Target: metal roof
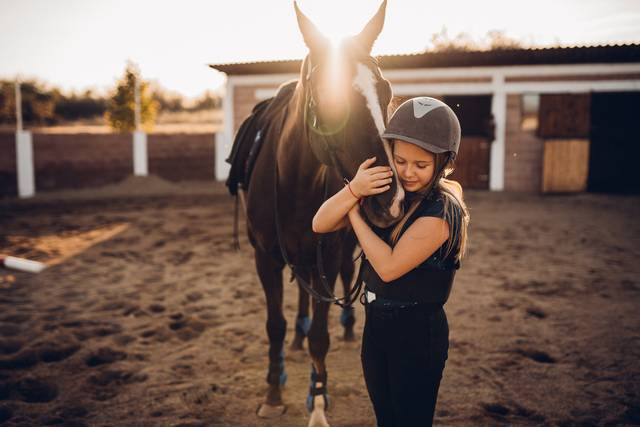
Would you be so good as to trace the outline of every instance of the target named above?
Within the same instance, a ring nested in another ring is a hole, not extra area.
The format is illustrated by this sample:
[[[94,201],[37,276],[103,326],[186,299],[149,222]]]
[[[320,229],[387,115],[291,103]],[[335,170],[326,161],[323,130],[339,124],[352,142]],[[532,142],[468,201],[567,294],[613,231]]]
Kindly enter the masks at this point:
[[[425,52],[413,54],[389,55],[377,56],[382,69],[390,69],[442,68],[447,67],[484,66],[539,65],[602,63],[640,63],[640,44],[558,47],[515,49],[501,49],[485,51],[465,51]],[[294,73],[298,73],[301,65],[301,59],[265,61],[238,63],[209,64],[210,67],[230,75],[244,75]]]

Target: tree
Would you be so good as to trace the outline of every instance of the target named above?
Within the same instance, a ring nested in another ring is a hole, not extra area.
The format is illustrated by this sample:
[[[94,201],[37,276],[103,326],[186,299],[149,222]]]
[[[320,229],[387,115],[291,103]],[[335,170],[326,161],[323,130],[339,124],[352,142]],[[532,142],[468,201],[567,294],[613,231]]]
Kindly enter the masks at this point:
[[[143,81],[139,71],[135,64],[128,62],[123,76],[117,84],[108,101],[107,110],[105,117],[110,126],[115,130],[119,132],[130,132],[135,130],[135,92],[136,80],[139,80],[140,106],[140,118],[141,126],[147,131],[151,130],[156,118],[158,107],[157,102],[153,100],[149,88],[149,82]]]
[[[24,125],[46,125],[56,123],[57,119],[55,115],[55,105],[59,96],[56,91],[46,88],[44,84],[34,80],[30,80],[21,83],[22,112]],[[15,81],[0,81],[0,123],[5,124],[14,124],[16,120],[15,109]]]
[[[219,95],[217,95],[210,91],[206,91],[200,98],[195,101],[195,103],[191,109],[193,111],[207,110],[221,108],[222,101]]]
[[[81,119],[90,119],[96,117],[100,117],[105,114],[107,106],[107,101],[104,97],[95,96],[91,90],[87,90],[80,94],[72,93],[68,96],[58,92],[58,99],[55,106],[55,116],[64,120],[71,121]]]
[[[153,92],[152,96],[153,100],[157,103],[158,108],[160,112],[177,112],[185,110],[184,103],[184,99],[181,94],[176,93],[172,93],[164,89],[156,84],[152,91]]]
[[[490,30],[483,40],[475,40],[466,33],[460,33],[453,37],[449,36],[447,29],[444,26],[439,32],[435,33],[431,36],[431,47],[430,51],[437,52],[474,51],[496,50],[511,49],[520,49],[528,47],[526,43],[520,40],[507,36],[503,30]]]

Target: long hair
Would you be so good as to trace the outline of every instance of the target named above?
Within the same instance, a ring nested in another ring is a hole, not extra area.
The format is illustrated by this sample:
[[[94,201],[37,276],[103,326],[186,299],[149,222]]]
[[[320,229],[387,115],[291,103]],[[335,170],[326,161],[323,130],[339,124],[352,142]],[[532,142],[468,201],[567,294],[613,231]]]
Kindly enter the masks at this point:
[[[466,252],[467,232],[470,216],[462,195],[462,187],[455,181],[446,178],[454,171],[455,165],[453,160],[449,158],[447,153],[434,153],[435,160],[434,169],[436,173],[430,182],[422,189],[418,191],[418,195],[406,211],[405,215],[395,226],[391,234],[391,245],[395,245],[399,239],[401,231],[408,220],[422,202],[433,190],[439,192],[442,196],[444,204],[444,219],[449,225],[449,236],[445,248],[445,259],[454,251],[456,260],[461,260]]]

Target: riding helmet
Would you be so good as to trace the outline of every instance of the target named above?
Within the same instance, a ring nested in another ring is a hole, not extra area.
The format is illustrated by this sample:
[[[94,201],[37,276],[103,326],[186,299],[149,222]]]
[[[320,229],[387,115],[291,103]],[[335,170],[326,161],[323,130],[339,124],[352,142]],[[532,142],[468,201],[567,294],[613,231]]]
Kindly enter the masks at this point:
[[[447,105],[441,101],[430,97],[416,97],[403,102],[393,114],[382,137],[390,139],[399,139],[413,144],[433,153],[439,153],[450,152],[454,159],[457,154],[460,145],[461,129],[459,121],[453,110]]]

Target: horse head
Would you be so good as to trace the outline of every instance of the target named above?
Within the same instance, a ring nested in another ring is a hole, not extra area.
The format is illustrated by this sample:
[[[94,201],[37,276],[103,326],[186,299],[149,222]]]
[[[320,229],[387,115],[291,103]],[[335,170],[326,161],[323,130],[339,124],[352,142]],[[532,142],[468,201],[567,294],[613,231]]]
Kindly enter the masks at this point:
[[[336,169],[343,178],[350,179],[355,175],[360,164],[367,158],[376,157],[376,165],[391,166],[394,172],[394,180],[390,189],[382,194],[365,199],[362,208],[371,222],[380,227],[387,227],[402,217],[404,192],[396,174],[389,142],[381,137],[387,122],[387,109],[392,97],[391,85],[383,76],[376,60],[370,53],[373,45],[384,25],[386,0],[360,33],[344,40],[339,46],[334,46],[300,10],[294,2],[299,27],[309,51],[302,65],[300,82],[304,91],[303,102],[306,137],[316,157],[323,163]]]

